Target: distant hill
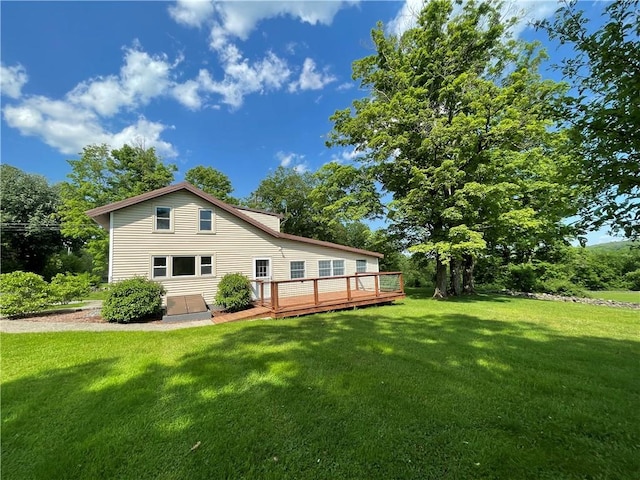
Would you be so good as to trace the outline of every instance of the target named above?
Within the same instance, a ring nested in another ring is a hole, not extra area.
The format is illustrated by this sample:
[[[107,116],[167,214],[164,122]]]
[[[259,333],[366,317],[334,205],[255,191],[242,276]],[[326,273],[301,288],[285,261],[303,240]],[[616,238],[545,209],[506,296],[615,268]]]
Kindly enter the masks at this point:
[[[588,246],[586,248],[593,251],[612,252],[629,250],[633,246],[640,249],[640,242],[624,241],[618,241],[616,242],[611,242]]]

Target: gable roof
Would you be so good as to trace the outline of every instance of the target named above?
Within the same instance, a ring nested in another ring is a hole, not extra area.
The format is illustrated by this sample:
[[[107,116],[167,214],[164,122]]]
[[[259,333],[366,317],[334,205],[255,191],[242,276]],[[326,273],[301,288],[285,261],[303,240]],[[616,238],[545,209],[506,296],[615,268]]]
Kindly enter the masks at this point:
[[[184,181],[179,183],[96,208],[84,212],[107,230],[109,226],[109,213],[175,192],[185,190],[193,194],[275,238],[338,249],[354,253],[383,258],[383,254],[329,242],[283,233],[272,229],[243,213],[242,209],[255,212],[280,216],[272,213],[235,206],[223,202],[199,189],[188,182]]]

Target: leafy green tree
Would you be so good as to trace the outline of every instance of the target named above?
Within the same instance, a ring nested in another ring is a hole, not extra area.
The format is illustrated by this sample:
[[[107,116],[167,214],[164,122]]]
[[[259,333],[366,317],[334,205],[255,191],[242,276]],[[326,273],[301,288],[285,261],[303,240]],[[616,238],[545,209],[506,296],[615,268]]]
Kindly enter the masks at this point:
[[[572,126],[572,138],[578,151],[584,159],[583,174],[577,177],[579,184],[590,189],[595,201],[583,212],[584,226],[596,228],[608,223],[613,229],[635,239],[640,236],[640,106],[637,95],[640,90],[640,10],[638,0],[619,0],[609,3],[604,10],[604,22],[597,28],[590,28],[593,24],[577,6],[577,0],[563,1],[553,21],[540,21],[537,26],[547,31],[551,38],[572,46],[572,55],[561,63],[560,68],[575,89],[576,94],[568,105],[567,118]]]
[[[3,163],[0,167],[0,210],[2,238],[1,243],[1,264],[2,272],[6,273],[17,270],[22,270],[42,274],[48,257],[62,247],[63,241],[56,213],[60,202],[58,186],[51,186],[43,176],[26,173],[15,167]]]
[[[570,213],[572,196],[559,182],[564,171],[571,168],[572,156],[559,154],[555,147],[561,144],[563,132],[555,129],[554,106],[563,98],[564,86],[540,79],[537,68],[544,57],[535,46],[506,39],[508,23],[503,20],[498,4],[467,2],[454,17],[452,1],[430,1],[419,16],[417,26],[399,37],[386,36],[381,25],[371,33],[378,53],[354,62],[354,75],[370,93],[368,97],[354,101],[352,107],[335,113],[331,118],[335,125],[328,145],[354,145],[361,153],[365,167],[385,189],[393,194],[390,217],[412,251],[430,255],[436,260],[436,297],[446,297],[448,282],[455,294],[473,291],[473,271],[477,255],[486,248],[487,239],[497,241],[516,225],[520,231],[501,241],[511,241],[526,237],[534,247],[546,225],[554,225]]]
[[[334,237],[329,227],[319,220],[319,212],[309,197],[317,184],[315,176],[310,172],[301,173],[292,168],[287,168],[280,166],[271,174],[261,181],[258,187],[245,202],[250,207],[262,209],[283,215],[281,226],[282,231],[286,233],[329,241],[333,241]]]
[[[127,145],[112,151],[108,145],[91,145],[84,148],[80,158],[68,161],[72,170],[67,176],[69,180],[61,184],[61,205],[60,212],[62,233],[66,236],[84,243],[94,261],[94,273],[102,276],[106,273],[108,265],[108,233],[87,216],[85,212],[90,209],[169,185],[174,179],[173,173],[177,168],[172,164],[165,164],[157,157],[153,148],[146,149],[140,146],[131,147]]]
[[[205,166],[199,165],[187,171],[185,175],[185,180],[209,194],[224,202],[236,205],[240,202],[232,196],[233,188],[230,179],[223,173],[209,166]]]

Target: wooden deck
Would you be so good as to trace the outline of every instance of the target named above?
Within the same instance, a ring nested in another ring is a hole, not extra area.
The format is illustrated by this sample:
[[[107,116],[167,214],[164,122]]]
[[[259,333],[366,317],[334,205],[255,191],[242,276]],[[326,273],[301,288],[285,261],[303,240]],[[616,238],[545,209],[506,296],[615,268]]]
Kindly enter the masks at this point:
[[[405,298],[403,278],[401,272],[376,272],[342,276],[276,281],[259,284],[260,298],[256,304],[270,309],[272,318],[281,318],[371,305],[388,303]],[[301,294],[294,294],[299,290],[306,290],[314,293]],[[337,288],[336,282],[343,285],[345,289]],[[265,291],[270,293],[270,297],[265,298]]]

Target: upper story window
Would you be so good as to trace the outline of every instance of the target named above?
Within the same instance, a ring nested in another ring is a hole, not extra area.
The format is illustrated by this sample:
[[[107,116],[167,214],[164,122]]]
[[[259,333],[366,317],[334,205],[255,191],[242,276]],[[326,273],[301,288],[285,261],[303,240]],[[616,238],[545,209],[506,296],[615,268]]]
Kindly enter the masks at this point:
[[[210,209],[199,209],[199,231],[204,232],[213,232],[213,211]]]
[[[366,272],[367,268],[367,261],[363,259],[357,259],[356,262],[356,273],[362,273]]]
[[[160,231],[171,231],[172,228],[171,223],[171,207],[156,206],[155,209],[155,230]]]

